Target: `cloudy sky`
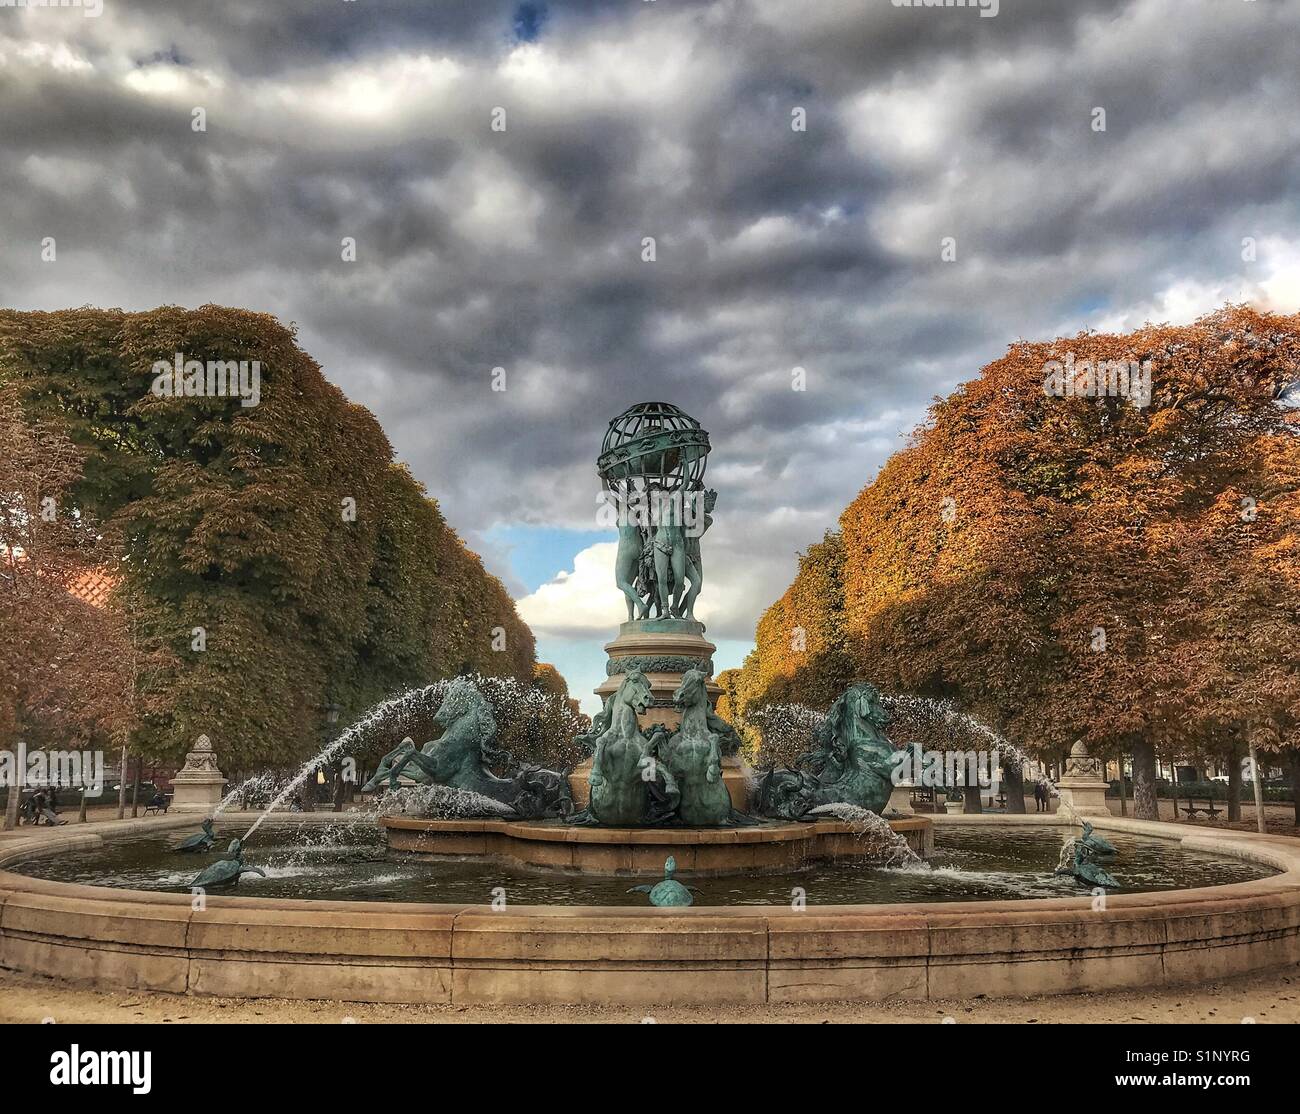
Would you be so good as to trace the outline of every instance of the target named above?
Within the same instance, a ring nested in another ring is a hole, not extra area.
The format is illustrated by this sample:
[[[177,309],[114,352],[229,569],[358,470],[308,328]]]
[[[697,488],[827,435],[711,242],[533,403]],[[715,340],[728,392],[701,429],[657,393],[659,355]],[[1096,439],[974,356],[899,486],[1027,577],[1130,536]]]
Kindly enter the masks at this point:
[[[1015,340],[1189,319],[1230,299],[1300,310],[1300,0],[1002,0],[992,18],[975,8],[899,7],[886,0],[87,0],[84,8],[21,8],[0,0],[0,304],[24,308],[223,303],[266,311],[299,325],[301,341],[335,383],[378,415],[400,454],[515,596],[548,657],[584,695],[604,676],[601,650],[625,611],[612,583],[613,535],[597,530],[594,461],[608,419],[635,401],[671,400],[701,420],[714,438],[708,478],[721,494],[705,552],[708,581],[699,605],[724,667],[740,663],[760,612],[790,581],[798,551],[816,540],[923,416],[925,407]],[[57,260],[41,261],[43,238],[55,237]],[[356,238],[356,262],[342,260],[342,238]],[[794,367],[806,369],[806,391],[791,390]],[[493,367],[506,369],[505,391],[493,391]]]

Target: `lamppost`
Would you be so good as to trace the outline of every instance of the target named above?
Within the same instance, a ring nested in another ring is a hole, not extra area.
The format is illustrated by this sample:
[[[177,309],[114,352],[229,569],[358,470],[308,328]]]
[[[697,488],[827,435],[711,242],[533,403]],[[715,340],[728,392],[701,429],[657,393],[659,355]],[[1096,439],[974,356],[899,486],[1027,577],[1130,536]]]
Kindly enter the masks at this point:
[[[334,740],[336,726],[340,715],[341,709],[337,703],[331,702],[326,705],[326,745]],[[334,801],[334,811],[341,811],[338,795],[337,784],[332,794]],[[323,771],[318,771],[317,778],[317,786],[326,784]],[[330,763],[335,770],[334,775],[335,782],[339,781],[336,763]]]

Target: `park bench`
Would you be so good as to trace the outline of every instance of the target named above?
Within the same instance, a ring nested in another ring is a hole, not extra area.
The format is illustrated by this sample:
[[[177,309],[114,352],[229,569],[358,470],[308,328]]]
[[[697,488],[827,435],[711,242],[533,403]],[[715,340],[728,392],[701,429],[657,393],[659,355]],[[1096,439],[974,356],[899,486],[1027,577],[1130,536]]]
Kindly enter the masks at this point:
[[[157,793],[149,802],[145,808],[145,815],[152,813],[157,813],[166,814],[168,810],[170,802],[170,798],[167,794]]]
[[[1197,813],[1202,813],[1209,818],[1217,817],[1224,810],[1216,806],[1215,801],[1211,798],[1206,803],[1204,807],[1199,807],[1195,801],[1189,801],[1183,806],[1183,810],[1189,819],[1194,818]]]

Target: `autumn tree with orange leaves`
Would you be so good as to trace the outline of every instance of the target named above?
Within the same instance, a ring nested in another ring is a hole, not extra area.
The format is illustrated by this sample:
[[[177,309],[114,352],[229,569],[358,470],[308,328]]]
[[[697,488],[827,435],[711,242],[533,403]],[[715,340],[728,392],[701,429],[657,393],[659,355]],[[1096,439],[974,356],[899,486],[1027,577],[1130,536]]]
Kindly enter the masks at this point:
[[[74,592],[79,580],[94,571],[117,564],[120,555],[113,538],[72,504],[69,492],[82,473],[82,455],[68,438],[47,422],[27,423],[14,390],[0,387],[0,738],[21,738],[33,746],[51,745],[66,749],[123,745],[135,714],[134,655],[125,615],[115,598],[93,607]],[[5,826],[13,826],[17,793],[10,792]]]
[[[839,580],[843,604],[790,605],[806,595],[807,558],[793,587],[759,622],[757,648],[732,686],[743,708],[810,692],[824,704],[824,678],[866,677],[889,691],[949,698],[1030,752],[1057,760],[1080,738],[1098,755],[1132,754],[1137,815],[1156,817],[1156,751],[1240,758],[1246,738],[1294,765],[1300,750],[1300,425],[1286,397],[1300,378],[1300,318],[1229,306],[1186,327],[1149,326],[1127,335],[1085,334],[1045,343],[1019,343],[931,410],[930,419],[841,515],[839,572],[815,569],[819,580]],[[828,617],[839,623],[799,650],[794,627],[820,627]],[[1131,369],[1135,391],[1116,372]]]
[[[101,522],[120,543],[121,596],[138,665],[133,686],[140,699],[130,733],[134,753],[177,763],[201,732],[212,738],[227,774],[299,762],[320,748],[326,731],[342,729],[386,695],[468,670],[532,681],[536,644],[505,589],[454,531],[421,484],[400,464],[374,415],[345,398],[297,342],[293,331],[267,315],[219,306],[168,307],[141,313],[88,309],[44,313],[0,310],[0,380],[19,394],[23,419],[76,449],[58,471],[56,497],[85,520]],[[170,364],[179,354],[202,361],[257,361],[261,388],[255,406],[227,393],[155,393],[156,363]],[[12,667],[20,675],[33,661],[18,635]],[[330,707],[342,709],[337,724],[329,723]],[[94,683],[79,669],[78,685]]]

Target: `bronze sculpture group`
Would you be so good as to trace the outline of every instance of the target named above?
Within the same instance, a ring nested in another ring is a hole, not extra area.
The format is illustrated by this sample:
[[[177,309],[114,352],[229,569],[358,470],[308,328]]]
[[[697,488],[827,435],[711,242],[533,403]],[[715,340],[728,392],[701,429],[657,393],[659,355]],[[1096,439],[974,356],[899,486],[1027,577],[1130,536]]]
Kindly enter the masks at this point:
[[[853,684],[832,705],[825,719],[813,732],[813,746],[796,760],[794,769],[770,769],[760,779],[757,809],[760,813],[788,820],[799,820],[818,806],[841,803],[854,805],[879,814],[885,810],[892,792],[895,749],[883,731],[890,720],[876,688],[867,682]]]
[[[571,823],[620,827],[671,824],[706,827],[748,822],[750,818],[735,810],[722,775],[722,758],[735,733],[715,730],[715,725],[727,726],[712,714],[702,672],[688,669],[673,698],[682,715],[680,726],[673,732],[658,723],[643,731],[637,719],[649,707],[652,688],[640,670],[629,670],[608,703],[596,733],[585,737],[591,748],[590,800],[586,809],[570,818]]]
[[[703,584],[701,537],[713,523],[711,512],[716,504],[717,492],[698,483],[688,491],[671,491],[656,483],[649,484],[643,492],[625,492],[619,501],[619,539],[615,562],[615,583],[627,601],[628,621],[651,618],[678,618],[694,620],[695,604]]]
[[[384,785],[394,789],[403,774],[417,784],[446,786],[486,798],[501,805],[520,818],[538,819],[568,816],[573,807],[566,775],[529,764],[516,764],[509,753],[496,745],[497,724],[489,703],[469,678],[458,678],[451,682],[433,720],[444,730],[441,736],[418,749],[409,738],[381,759],[376,773],[362,788],[370,792]],[[493,765],[505,769],[502,777],[492,772]]]

